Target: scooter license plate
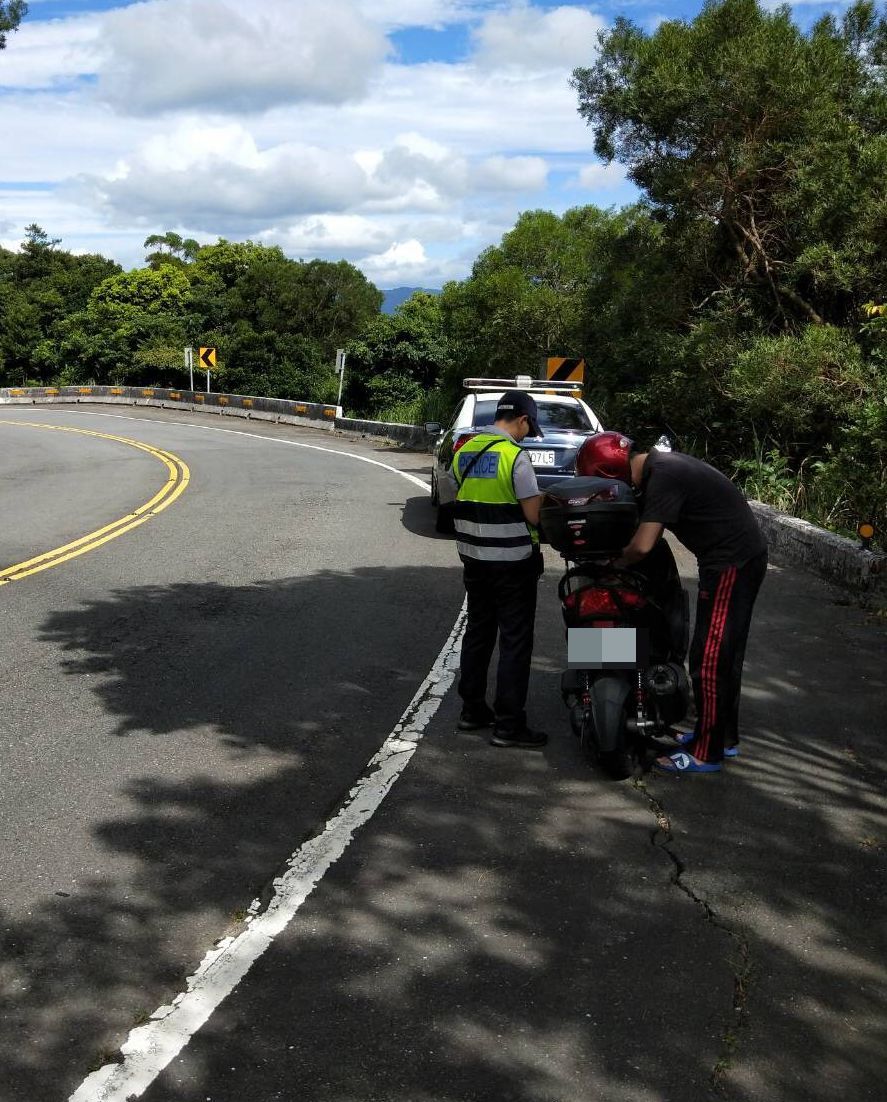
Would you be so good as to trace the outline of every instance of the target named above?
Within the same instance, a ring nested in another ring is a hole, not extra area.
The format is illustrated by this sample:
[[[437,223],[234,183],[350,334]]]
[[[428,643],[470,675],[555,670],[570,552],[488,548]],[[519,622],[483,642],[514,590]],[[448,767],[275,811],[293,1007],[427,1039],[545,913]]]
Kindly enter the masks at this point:
[[[572,668],[595,669],[636,669],[644,660],[645,634],[632,627],[578,627],[567,629],[568,666]]]

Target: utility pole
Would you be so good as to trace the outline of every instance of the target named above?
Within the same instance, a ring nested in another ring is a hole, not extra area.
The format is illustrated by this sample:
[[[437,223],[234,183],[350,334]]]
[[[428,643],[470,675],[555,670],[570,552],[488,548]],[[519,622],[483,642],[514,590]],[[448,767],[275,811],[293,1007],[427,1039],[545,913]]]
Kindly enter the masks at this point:
[[[342,404],[341,406],[345,373],[346,351],[340,348],[336,350],[336,365],[335,369],[340,378],[339,388],[337,402],[337,416],[341,418],[343,415]]]

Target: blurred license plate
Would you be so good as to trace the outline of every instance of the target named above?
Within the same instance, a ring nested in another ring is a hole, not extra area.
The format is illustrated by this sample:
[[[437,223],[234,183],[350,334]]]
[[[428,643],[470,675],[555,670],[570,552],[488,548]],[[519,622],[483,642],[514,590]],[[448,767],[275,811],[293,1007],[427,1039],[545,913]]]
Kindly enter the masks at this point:
[[[544,451],[538,451],[532,450],[528,452],[531,462],[534,467],[541,466],[555,466],[555,452],[550,450]]]
[[[571,668],[614,669],[636,668],[638,663],[638,633],[636,629],[627,627],[595,628],[567,628],[568,664]]]

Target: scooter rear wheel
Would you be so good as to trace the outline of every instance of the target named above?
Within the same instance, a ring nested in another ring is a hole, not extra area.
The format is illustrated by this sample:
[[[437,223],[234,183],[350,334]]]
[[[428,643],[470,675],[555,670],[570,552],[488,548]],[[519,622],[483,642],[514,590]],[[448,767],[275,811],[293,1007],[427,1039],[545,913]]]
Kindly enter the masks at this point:
[[[580,744],[586,760],[593,766],[599,769],[612,779],[621,780],[633,775],[635,768],[634,759],[624,743],[615,749],[603,751],[599,747],[592,716],[589,711],[585,716],[580,736]],[[621,733],[623,740],[625,735],[624,727]]]

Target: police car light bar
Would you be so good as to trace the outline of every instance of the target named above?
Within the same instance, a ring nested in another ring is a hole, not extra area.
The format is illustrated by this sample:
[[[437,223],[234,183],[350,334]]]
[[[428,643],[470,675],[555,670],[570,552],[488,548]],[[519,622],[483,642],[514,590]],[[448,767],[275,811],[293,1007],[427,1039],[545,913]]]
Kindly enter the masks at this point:
[[[463,380],[463,387],[470,391],[488,391],[508,389],[516,389],[531,392],[554,394],[579,394],[583,388],[578,382],[543,380],[534,380],[529,376],[518,376],[512,379],[467,378]]]

